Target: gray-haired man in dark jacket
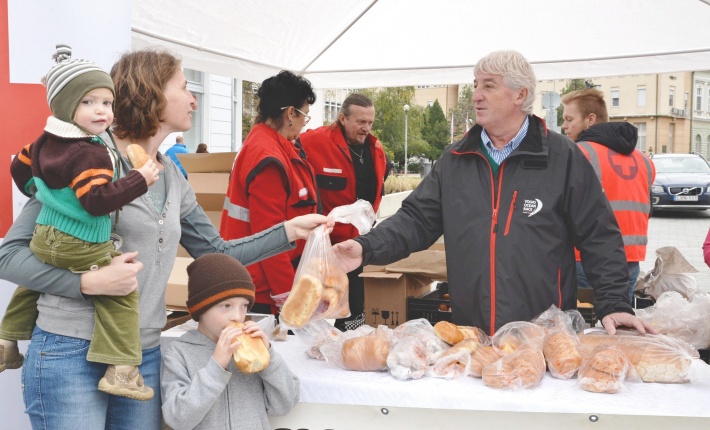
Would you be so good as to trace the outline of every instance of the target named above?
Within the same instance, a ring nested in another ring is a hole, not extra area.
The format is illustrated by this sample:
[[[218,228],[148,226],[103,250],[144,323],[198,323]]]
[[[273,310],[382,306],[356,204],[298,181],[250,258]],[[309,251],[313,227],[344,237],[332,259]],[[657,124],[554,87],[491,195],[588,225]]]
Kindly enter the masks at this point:
[[[579,249],[586,264],[588,278],[595,291],[595,310],[609,334],[614,334],[618,326],[629,326],[644,332],[657,332],[634,315],[628,296],[628,272],[621,233],[596,175],[587,159],[571,140],[547,129],[543,121],[532,114],[536,80],[532,67],[522,55],[514,51],[498,51],[485,57],[476,64],[473,101],[477,123],[462,140],[448,147],[429,174],[404,202],[400,210],[366,235],[335,245],[333,249],[346,270],[365,264],[387,264],[401,259],[413,252],[426,249],[444,234],[453,320],[455,324],[477,326],[491,335],[504,324],[513,321],[529,321],[552,305],[564,310],[575,308],[577,288],[574,247]]]

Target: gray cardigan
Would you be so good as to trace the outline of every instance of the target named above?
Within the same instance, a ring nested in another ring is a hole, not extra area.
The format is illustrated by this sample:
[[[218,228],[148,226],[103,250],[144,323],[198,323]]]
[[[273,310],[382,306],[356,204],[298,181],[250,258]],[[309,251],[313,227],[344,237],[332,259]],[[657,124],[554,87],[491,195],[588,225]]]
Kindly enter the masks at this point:
[[[195,194],[185,178],[170,159],[158,154],[159,159],[165,166],[164,176],[166,193],[164,209],[158,213],[147,194],[136,199],[121,209],[116,231],[123,239],[122,251],[139,251],[137,259],[145,266],[138,274],[141,341],[143,350],[159,345],[160,333],[166,322],[165,290],[176,256],[179,242],[195,258],[208,253],[225,253],[247,265],[295,247],[288,242],[283,224],[243,239],[224,241],[196,201]],[[0,278],[43,293],[38,302],[39,317],[36,324],[42,329],[55,334],[90,340],[94,325],[94,302],[80,292],[80,275],[42,263],[30,250],[29,245],[42,202],[33,197],[25,206],[0,246]],[[121,170],[124,175],[131,168],[126,159],[121,158]]]
[[[244,429],[248,430],[271,429],[267,415],[286,415],[299,400],[299,380],[290,370],[281,356],[270,347],[270,365],[261,372],[250,374],[239,373],[231,359],[227,370],[223,369],[212,357],[215,347],[214,342],[197,330],[192,330],[171,342],[163,350],[163,365],[161,372],[162,411],[165,423],[175,430],[188,429]]]

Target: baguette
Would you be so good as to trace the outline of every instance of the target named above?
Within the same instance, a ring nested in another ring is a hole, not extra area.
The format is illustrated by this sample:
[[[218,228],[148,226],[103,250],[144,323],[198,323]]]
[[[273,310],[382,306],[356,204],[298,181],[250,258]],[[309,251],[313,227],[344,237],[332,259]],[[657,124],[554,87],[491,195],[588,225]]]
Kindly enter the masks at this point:
[[[270,355],[263,341],[260,337],[253,337],[248,333],[244,332],[236,338],[240,343],[233,353],[233,359],[237,368],[243,373],[255,373],[263,370],[270,364]],[[231,325],[238,328],[243,328],[244,323],[232,323]]]

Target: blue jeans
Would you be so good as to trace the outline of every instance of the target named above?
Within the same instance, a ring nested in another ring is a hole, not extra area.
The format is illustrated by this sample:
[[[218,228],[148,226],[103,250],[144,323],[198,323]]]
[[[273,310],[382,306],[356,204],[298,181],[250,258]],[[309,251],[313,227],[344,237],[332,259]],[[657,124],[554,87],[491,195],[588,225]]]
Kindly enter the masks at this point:
[[[640,273],[640,266],[639,262],[628,262],[629,279],[630,293],[630,298],[632,306],[634,302],[633,297],[633,293],[636,282],[638,277]],[[591,288],[580,262],[577,262],[576,265],[578,285],[578,288]]]
[[[86,361],[86,356],[91,341],[53,334],[35,327],[22,370],[23,398],[33,429],[71,430],[88,429],[151,429],[160,430],[162,426],[161,399],[159,378],[161,358],[160,346],[142,351],[143,361],[139,368],[146,385],[154,388],[155,396],[151,401],[139,401],[123,397],[113,396],[98,390],[98,382],[105,373],[107,364]]]

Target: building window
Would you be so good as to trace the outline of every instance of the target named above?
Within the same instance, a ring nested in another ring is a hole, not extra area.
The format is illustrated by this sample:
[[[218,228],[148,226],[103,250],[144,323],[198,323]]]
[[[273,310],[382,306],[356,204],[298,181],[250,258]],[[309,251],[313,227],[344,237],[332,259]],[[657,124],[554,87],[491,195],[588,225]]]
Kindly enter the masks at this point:
[[[637,148],[642,151],[646,151],[646,123],[635,123],[633,124],[637,129],[638,133]]]
[[[185,68],[184,73],[187,80],[187,88],[193,95],[197,102],[197,111],[192,113],[192,125],[190,130],[183,132],[184,140],[186,146],[190,152],[194,152],[198,144],[202,142],[202,133],[204,117],[203,109],[205,92],[204,79],[204,73],[199,71]]]
[[[670,87],[669,92],[669,105],[670,107],[674,107],[674,99],[675,87]]]
[[[645,107],[646,105],[646,90],[645,86],[639,86],[637,89],[637,106],[640,107]]]
[[[698,87],[696,90],[696,110],[698,111],[702,110],[702,87]]]
[[[689,94],[686,90],[685,94],[684,103],[684,110],[688,110]]]
[[[701,144],[702,142],[700,134],[697,134],[695,140],[695,148],[691,148],[691,152],[699,152],[700,150]]]
[[[612,88],[611,91],[611,106],[614,107],[619,107],[619,89],[617,88]]]
[[[675,124],[670,122],[669,127],[669,146],[670,152],[673,152],[674,144],[675,128]]]

